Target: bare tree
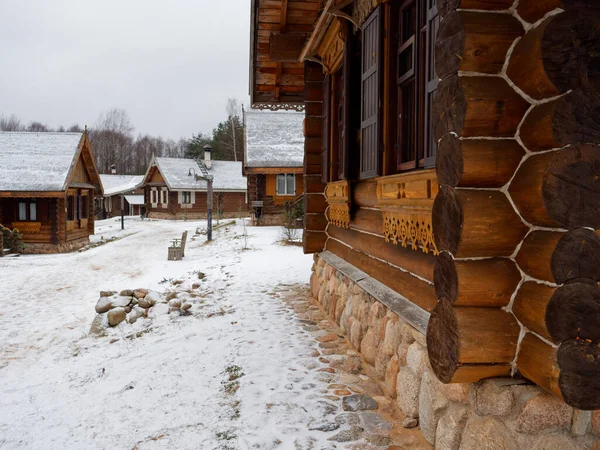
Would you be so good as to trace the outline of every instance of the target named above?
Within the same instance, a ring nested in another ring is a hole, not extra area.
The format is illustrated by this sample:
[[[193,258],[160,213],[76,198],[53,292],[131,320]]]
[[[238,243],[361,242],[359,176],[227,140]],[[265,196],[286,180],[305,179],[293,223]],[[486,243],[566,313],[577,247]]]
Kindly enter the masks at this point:
[[[81,127],[77,124],[73,124],[66,130],[69,132],[81,132],[83,131]]]
[[[11,116],[7,118],[0,116],[0,131],[22,131],[24,128],[21,122],[15,115],[11,115]]]
[[[131,123],[127,112],[122,109],[114,108],[106,112],[101,113],[94,128],[90,132],[90,139],[92,143],[98,166],[101,172],[106,173],[110,173],[110,166],[115,163],[118,173],[126,173],[132,165],[132,154],[131,149],[133,141],[132,135],[134,128]]]
[[[239,109],[240,109],[238,100],[234,98],[229,98],[227,102],[226,111],[231,124],[229,132],[232,140],[233,146],[234,161],[237,161],[237,143],[235,126],[235,122],[234,118],[239,117]]]
[[[48,126],[40,122],[36,121],[32,121],[27,127],[27,131],[34,132],[47,132],[52,131]]]

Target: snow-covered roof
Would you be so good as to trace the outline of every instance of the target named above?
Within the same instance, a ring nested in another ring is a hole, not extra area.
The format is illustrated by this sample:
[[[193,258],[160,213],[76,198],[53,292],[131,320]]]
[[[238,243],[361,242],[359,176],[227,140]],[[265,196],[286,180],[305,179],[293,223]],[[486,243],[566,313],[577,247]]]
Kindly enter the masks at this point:
[[[61,191],[66,189],[67,178],[77,152],[83,133],[25,132],[0,132],[0,191]]]
[[[134,195],[126,195],[124,196],[126,201],[131,205],[143,205],[144,203],[144,195],[142,194],[136,194]]]
[[[203,180],[196,181],[194,176],[189,176],[190,168],[194,169],[196,174],[201,176],[202,172],[196,161],[191,159],[156,157],[154,160],[166,182],[167,186],[172,190],[207,190],[207,183]],[[213,160],[211,169],[208,170],[209,174],[213,176],[213,190],[225,190],[244,191],[248,188],[246,178],[242,174],[242,163],[233,161],[223,161]]]
[[[280,111],[276,112],[251,110],[245,112],[245,166],[261,168],[278,167],[303,167],[304,146],[303,123],[304,113],[289,111]]]
[[[100,174],[101,181],[104,189],[104,195],[109,196],[125,192],[129,192],[135,190],[143,183],[144,177],[143,175],[122,175],[104,174]]]

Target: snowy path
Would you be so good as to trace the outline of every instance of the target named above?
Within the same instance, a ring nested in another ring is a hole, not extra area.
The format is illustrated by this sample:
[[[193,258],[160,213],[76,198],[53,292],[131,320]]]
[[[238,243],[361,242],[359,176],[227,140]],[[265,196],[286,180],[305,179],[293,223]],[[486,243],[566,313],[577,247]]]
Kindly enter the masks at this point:
[[[62,448],[201,448],[265,448],[343,448],[327,440],[334,432],[309,431],[307,425],[321,421],[326,413],[341,412],[321,398],[328,385],[328,374],[315,371],[320,362],[311,356],[315,338],[299,326],[293,312],[272,294],[275,287],[308,282],[312,257],[303,255],[299,248],[278,245],[279,228],[248,228],[250,250],[242,251],[241,225],[216,231],[213,244],[203,245],[204,237],[189,243],[184,261],[166,262],[167,242],[185,229],[194,231],[199,222],[131,221],[127,223],[126,238],[82,253],[0,259],[0,425],[0,448]],[[166,315],[152,322],[151,330],[134,339],[125,338],[132,325],[120,324],[107,339],[86,337],[99,291],[144,288],[163,290],[169,285],[162,279],[177,278],[185,281],[178,289],[189,289],[198,278],[194,271],[206,273],[198,298],[194,298],[194,316]],[[100,235],[120,234],[115,221],[100,222]],[[241,378],[228,383],[228,372],[243,371]]]

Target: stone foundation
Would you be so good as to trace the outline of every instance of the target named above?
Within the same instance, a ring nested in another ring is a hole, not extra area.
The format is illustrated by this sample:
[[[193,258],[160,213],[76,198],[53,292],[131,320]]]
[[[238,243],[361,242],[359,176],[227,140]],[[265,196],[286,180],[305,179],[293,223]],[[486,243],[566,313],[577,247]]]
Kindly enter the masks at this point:
[[[64,243],[56,245],[44,243],[26,243],[26,247],[23,252],[23,254],[45,254],[66,253],[76,251],[84,247],[90,243],[89,236]]]
[[[398,296],[364,274],[328,252],[315,256],[310,285],[312,294],[330,317],[348,337],[353,347],[360,353],[368,374],[379,382],[386,395],[395,400],[400,410],[409,418],[417,418],[424,438],[438,449],[458,449],[465,450],[496,449],[551,450],[600,449],[600,411],[590,412],[575,410],[538,387],[520,379],[493,379],[471,384],[441,384],[431,370],[427,355],[426,340],[418,320],[411,317],[403,318],[392,297]],[[370,283],[378,288],[365,290]]]
[[[159,212],[153,211],[148,214],[149,218],[157,219],[174,220],[201,220],[206,219],[207,215],[206,213],[187,213],[179,212],[174,214],[166,212]],[[228,213],[222,213],[219,220],[224,219],[235,219],[240,217],[240,212],[230,212]],[[244,217],[248,217],[248,213],[245,212],[241,215]],[[213,212],[213,222],[216,222],[217,219]]]
[[[276,214],[264,214],[260,219],[254,219],[253,225],[258,226],[284,226],[284,217],[282,213]]]

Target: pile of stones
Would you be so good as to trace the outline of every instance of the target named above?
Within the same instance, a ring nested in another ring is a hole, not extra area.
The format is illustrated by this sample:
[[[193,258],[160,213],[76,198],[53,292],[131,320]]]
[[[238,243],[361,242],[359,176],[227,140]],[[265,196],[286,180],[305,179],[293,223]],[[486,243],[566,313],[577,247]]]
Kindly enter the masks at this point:
[[[89,334],[98,336],[103,335],[107,328],[116,326],[123,322],[133,324],[140,319],[147,319],[159,313],[178,313],[182,315],[189,315],[192,304],[183,302],[177,298],[177,293],[173,292],[163,295],[151,290],[141,289],[125,290],[120,292],[112,291],[100,291],[100,297],[95,307],[97,314],[92,323]]]

